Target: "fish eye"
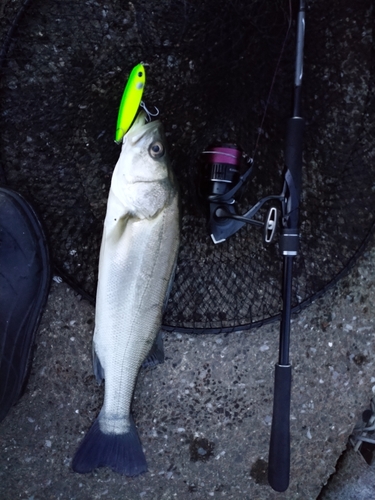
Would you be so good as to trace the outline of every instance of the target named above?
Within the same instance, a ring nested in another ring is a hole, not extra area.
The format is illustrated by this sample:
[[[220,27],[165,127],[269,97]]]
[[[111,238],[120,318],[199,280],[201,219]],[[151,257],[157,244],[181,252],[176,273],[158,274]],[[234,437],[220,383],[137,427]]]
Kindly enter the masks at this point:
[[[164,147],[162,143],[158,141],[155,142],[150,145],[149,149],[149,153],[152,158],[161,158],[164,154],[165,152]]]

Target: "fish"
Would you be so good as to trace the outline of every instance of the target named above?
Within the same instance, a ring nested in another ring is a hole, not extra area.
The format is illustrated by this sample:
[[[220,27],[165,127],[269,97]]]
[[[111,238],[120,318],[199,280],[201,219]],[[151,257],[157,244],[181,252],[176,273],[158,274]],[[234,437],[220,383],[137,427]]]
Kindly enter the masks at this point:
[[[87,473],[99,467],[109,467],[114,471],[127,476],[136,476],[147,471],[147,463],[131,412],[131,403],[138,372],[149,353],[151,364],[163,360],[160,334],[162,319],[174,278],[180,240],[179,192],[176,180],[169,160],[163,127],[160,121],[146,122],[146,114],[142,110],[123,139],[121,154],[113,172],[107,204],[99,261],[99,269],[93,342],[93,366],[96,379],[100,384],[104,379],[104,401],[101,411],[78,448],[72,462],[72,469],[79,473]]]
[[[118,115],[115,137],[115,142],[121,143],[123,137],[130,127],[137,114],[141,101],[145,85],[146,79],[145,66],[141,63],[133,68],[130,74],[121,99]]]

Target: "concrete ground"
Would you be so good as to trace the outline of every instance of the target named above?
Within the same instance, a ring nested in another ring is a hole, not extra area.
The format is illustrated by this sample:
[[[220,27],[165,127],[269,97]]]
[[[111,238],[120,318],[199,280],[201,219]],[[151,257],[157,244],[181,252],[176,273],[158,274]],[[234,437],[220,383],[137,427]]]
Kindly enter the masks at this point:
[[[275,493],[267,483],[266,473],[273,394],[273,372],[278,353],[278,323],[239,334],[198,336],[174,333],[165,333],[165,364],[140,373],[135,393],[133,411],[148,462],[149,472],[132,480],[103,468],[87,475],[75,474],[70,467],[75,449],[102,406],[103,389],[96,384],[91,367],[91,342],[94,320],[94,308],[65,284],[53,282],[47,307],[37,335],[37,345],[30,380],[25,394],[0,425],[0,498],[32,500],[47,499],[150,499],[154,500],[223,498],[230,499],[317,499],[366,499],[375,497],[374,469],[361,462],[360,456],[350,452],[341,460],[340,471],[335,474],[336,464],[346,445],[353,428],[375,391],[374,354],[375,309],[374,266],[375,248],[371,245],[351,273],[323,297],[293,319],[291,357],[293,368],[291,419],[292,457],[290,488],[284,493]]]

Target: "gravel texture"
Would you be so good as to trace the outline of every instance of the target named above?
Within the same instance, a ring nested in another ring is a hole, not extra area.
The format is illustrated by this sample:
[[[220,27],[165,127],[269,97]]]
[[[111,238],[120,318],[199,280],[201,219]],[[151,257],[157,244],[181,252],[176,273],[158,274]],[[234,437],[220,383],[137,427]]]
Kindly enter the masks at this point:
[[[102,5],[93,0],[83,2],[32,0],[23,17],[9,51],[1,82],[0,151],[9,184],[36,203],[48,232],[55,262],[63,273],[93,297],[95,293],[99,247],[111,174],[120,152],[113,140],[119,100],[131,68],[142,60],[148,65],[144,99],[148,107],[158,106],[167,137],[171,158],[181,189],[181,243],[176,276],[163,324],[191,328],[230,328],[265,321],[279,314],[281,263],[277,242],[265,249],[261,231],[248,225],[223,244],[213,245],[206,226],[207,202],[200,197],[205,162],[200,161],[202,151],[216,141],[238,143],[255,162],[254,177],[243,189],[239,207],[243,213],[264,195],[279,195],[282,185],[283,151],[286,121],[289,117],[294,59],[294,26],[288,31],[288,1],[280,0],[274,2],[203,0],[198,6],[186,0],[164,0],[155,4],[142,0],[127,3],[111,0]],[[329,286],[362,250],[362,246],[373,226],[375,197],[374,128],[375,115],[372,0],[360,0],[354,9],[350,0],[312,0],[308,2],[303,93],[303,114],[306,119],[304,154],[300,255],[295,259],[292,304],[298,307]],[[269,203],[256,216],[264,220]]]

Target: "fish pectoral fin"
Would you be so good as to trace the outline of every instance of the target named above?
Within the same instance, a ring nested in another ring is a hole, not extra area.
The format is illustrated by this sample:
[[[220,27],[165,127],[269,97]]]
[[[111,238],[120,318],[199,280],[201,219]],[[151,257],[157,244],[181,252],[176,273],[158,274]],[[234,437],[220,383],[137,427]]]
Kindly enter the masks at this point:
[[[169,281],[166,293],[164,300],[163,307],[163,314],[164,314],[167,308],[168,303],[170,295],[173,285],[175,278],[177,266],[177,254],[175,260]]]
[[[105,378],[104,368],[103,368],[99,358],[95,350],[94,343],[93,345],[92,353],[93,371],[96,379],[99,385],[100,385]]]
[[[158,335],[157,335],[153,344],[150,351],[145,359],[142,364],[142,368],[154,368],[156,365],[164,363],[164,351],[162,331],[159,331]]]

